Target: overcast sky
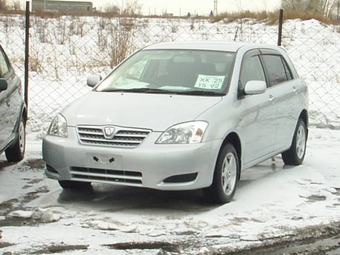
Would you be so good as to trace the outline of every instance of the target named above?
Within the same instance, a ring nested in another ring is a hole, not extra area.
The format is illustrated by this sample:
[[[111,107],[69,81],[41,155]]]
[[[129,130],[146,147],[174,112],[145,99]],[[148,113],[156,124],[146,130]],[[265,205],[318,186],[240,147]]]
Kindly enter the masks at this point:
[[[212,9],[214,11],[214,0],[91,0],[73,0],[76,1],[87,1],[92,2],[94,6],[98,9],[102,8],[108,5],[117,5],[120,9],[122,5],[125,6],[127,2],[132,2],[137,1],[142,8],[143,14],[147,15],[151,14],[155,14],[159,15],[165,13],[172,13],[175,15],[185,15],[189,12],[192,14],[208,15]],[[278,9],[282,0],[217,0],[217,7],[218,13],[245,10],[259,11],[262,10],[271,10]],[[22,0],[24,5],[27,0]]]

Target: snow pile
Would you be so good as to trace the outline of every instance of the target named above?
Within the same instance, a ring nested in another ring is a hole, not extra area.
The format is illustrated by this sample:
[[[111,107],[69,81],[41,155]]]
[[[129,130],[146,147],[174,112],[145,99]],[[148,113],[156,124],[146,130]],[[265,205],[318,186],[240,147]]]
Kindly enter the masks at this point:
[[[94,184],[94,191],[80,192],[63,191],[55,181],[42,178],[42,169],[31,169],[25,165],[38,157],[37,151],[33,151],[30,142],[27,157],[21,164],[8,166],[1,172],[0,185],[6,187],[5,182],[10,182],[12,187],[4,189],[1,195],[1,202],[10,201],[17,208],[6,213],[0,220],[8,222],[8,226],[1,226],[2,236],[1,242],[10,244],[3,252],[10,251],[14,254],[24,254],[35,251],[44,254],[41,250],[60,249],[66,254],[111,254],[203,254],[211,254],[218,251],[237,251],[280,242],[297,240],[321,235],[339,224],[340,220],[338,210],[340,193],[339,150],[340,135],[339,131],[324,130],[311,128],[307,154],[303,165],[296,167],[286,167],[278,156],[243,172],[234,200],[229,204],[218,206],[207,203],[199,191],[174,192],[165,192],[127,187]],[[38,145],[33,148],[39,150]]]

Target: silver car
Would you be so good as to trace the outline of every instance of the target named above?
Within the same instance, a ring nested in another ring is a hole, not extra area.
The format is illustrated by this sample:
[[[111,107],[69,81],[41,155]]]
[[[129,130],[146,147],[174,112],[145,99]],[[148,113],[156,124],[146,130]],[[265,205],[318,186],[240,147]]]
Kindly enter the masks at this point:
[[[207,42],[176,42],[156,44],[143,48],[125,60],[100,82],[97,76],[88,78],[88,85],[95,87],[91,92],[70,104],[55,117],[43,141],[43,158],[46,163],[46,175],[50,178],[58,180],[62,187],[68,189],[77,189],[89,187],[92,182],[152,188],[162,190],[189,190],[202,188],[208,199],[218,203],[226,203],[232,200],[242,171],[280,153],[285,164],[300,165],[304,160],[308,130],[308,90],[305,82],[301,79],[284,49],[275,46],[205,41]]]
[[[25,128],[27,117],[27,112],[26,105],[24,101],[23,90],[22,84],[19,78],[16,74],[4,50],[0,44],[0,154],[5,152],[7,161],[12,162],[18,162],[24,158],[25,150]]]

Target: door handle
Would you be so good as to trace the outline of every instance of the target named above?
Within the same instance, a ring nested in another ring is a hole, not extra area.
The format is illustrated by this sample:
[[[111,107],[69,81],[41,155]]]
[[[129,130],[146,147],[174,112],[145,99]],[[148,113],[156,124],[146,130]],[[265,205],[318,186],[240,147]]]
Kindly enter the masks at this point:
[[[294,93],[298,93],[299,89],[300,88],[294,87],[293,86],[293,91]]]
[[[269,97],[269,101],[272,102],[274,102],[276,99],[276,97],[271,95]]]
[[[10,101],[8,100],[6,100],[6,106],[10,107]]]

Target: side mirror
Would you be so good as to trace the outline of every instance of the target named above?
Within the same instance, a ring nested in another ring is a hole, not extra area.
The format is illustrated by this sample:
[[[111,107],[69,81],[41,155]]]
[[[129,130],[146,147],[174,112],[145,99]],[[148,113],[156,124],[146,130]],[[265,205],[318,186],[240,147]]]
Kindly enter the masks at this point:
[[[261,94],[265,92],[267,88],[266,83],[267,82],[263,81],[254,80],[246,83],[245,88],[244,90],[247,95],[252,95]]]
[[[0,91],[3,91],[7,89],[8,88],[8,84],[6,79],[0,78]]]
[[[87,85],[91,87],[95,87],[102,79],[103,78],[99,75],[92,75],[88,77],[87,80]]]

